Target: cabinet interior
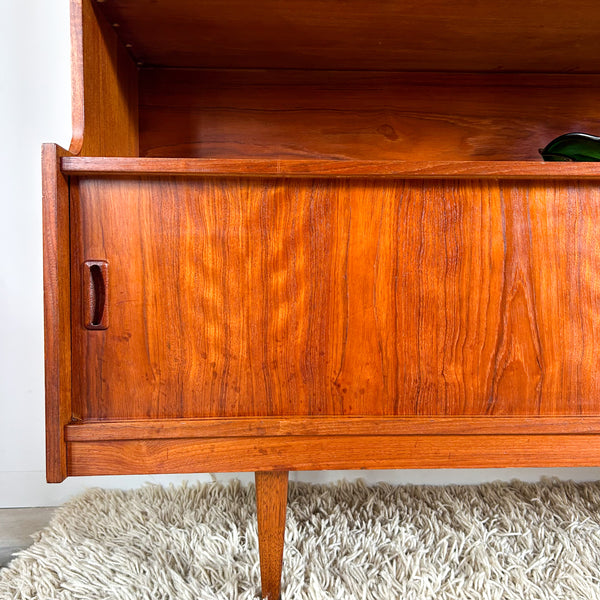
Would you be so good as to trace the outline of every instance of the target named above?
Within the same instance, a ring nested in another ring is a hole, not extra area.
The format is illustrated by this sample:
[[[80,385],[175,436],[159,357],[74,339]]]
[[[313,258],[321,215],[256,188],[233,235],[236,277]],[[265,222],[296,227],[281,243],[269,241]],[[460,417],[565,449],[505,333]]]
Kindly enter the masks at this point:
[[[107,0],[95,3],[89,26],[95,17],[110,58],[105,68],[111,69],[135,137],[135,145],[105,143],[81,155],[189,158],[283,158],[433,161],[540,160],[538,149],[560,134],[572,131],[598,132],[600,78],[598,71],[600,12],[593,1],[566,3],[558,1],[508,2],[390,2],[307,0],[291,3],[268,0],[252,2],[238,0],[194,2],[190,0]],[[115,128],[105,129],[98,136],[115,135]]]

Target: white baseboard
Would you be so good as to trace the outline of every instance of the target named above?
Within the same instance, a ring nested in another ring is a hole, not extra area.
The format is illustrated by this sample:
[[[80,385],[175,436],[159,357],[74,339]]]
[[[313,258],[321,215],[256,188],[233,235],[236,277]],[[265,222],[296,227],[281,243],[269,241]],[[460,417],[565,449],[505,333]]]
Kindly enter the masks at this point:
[[[59,484],[47,484],[45,478],[45,472],[41,471],[15,472],[6,472],[0,472],[0,508],[9,508],[51,506],[57,506],[65,502],[72,497],[92,487],[128,489],[140,487],[149,482],[165,485],[172,484],[177,485],[185,481],[210,481],[214,478],[209,474],[154,475],[90,477],[71,477]],[[249,473],[242,474],[224,474],[216,477],[220,480],[228,480],[236,476],[244,482],[253,481],[253,474]]]
[[[180,485],[183,481],[194,482],[206,482],[214,480],[225,481],[237,478],[244,483],[252,482],[254,478],[253,473],[199,474],[120,476],[92,477],[72,477],[59,484],[47,484],[44,471],[0,471],[0,508],[55,506],[62,504],[73,496],[93,487],[127,489],[139,487],[147,483]],[[556,477],[563,480],[586,481],[600,480],[600,468],[556,468],[554,469],[482,469],[407,470],[363,471],[313,471],[290,473],[290,479],[294,481],[306,481],[318,483],[326,483],[345,479],[352,480],[363,477],[369,484],[384,481],[396,484],[415,484],[442,485],[455,483],[462,484],[473,484],[498,480],[509,481],[515,479],[533,482],[539,481],[543,477]]]

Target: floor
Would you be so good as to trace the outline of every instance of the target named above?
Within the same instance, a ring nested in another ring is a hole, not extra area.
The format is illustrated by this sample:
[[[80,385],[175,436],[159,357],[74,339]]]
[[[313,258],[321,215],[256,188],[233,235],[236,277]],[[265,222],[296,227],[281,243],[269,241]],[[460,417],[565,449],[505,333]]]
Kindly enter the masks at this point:
[[[0,566],[6,566],[12,557],[13,553],[29,546],[32,542],[31,535],[46,526],[55,510],[55,507],[43,507],[41,508],[28,508],[0,509]]]

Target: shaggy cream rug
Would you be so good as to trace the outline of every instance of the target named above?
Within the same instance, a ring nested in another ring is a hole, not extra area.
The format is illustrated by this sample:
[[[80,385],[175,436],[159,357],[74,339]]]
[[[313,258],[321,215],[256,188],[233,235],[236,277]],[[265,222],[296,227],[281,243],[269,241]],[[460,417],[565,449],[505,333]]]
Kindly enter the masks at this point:
[[[429,600],[525,600],[600,599],[600,483],[578,484],[549,480],[536,485],[517,482],[445,487],[377,485],[371,488],[360,482],[331,485],[290,484],[283,580],[283,600]],[[0,572],[0,599],[123,600],[248,600],[258,597],[259,575],[254,488],[235,483],[164,488],[152,485],[133,491],[92,490],[61,507],[47,528],[38,534],[34,543]]]

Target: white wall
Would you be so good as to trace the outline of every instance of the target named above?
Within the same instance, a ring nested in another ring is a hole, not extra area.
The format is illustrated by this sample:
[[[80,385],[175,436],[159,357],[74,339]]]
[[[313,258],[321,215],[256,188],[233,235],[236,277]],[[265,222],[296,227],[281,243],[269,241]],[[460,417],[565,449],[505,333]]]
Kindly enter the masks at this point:
[[[134,487],[146,481],[177,482],[186,479],[210,479],[209,475],[191,476],[72,478],[61,484],[46,485],[44,470],[43,345],[40,147],[42,142],[55,142],[68,148],[70,137],[70,93],[68,0],[0,0],[2,19],[0,23],[0,164],[2,187],[0,218],[0,507],[55,505],[89,486],[116,487]],[[536,481],[542,474],[583,480],[600,478],[600,469],[511,470],[334,472],[297,474],[298,479],[319,481],[364,477],[370,481],[421,482],[431,483],[470,482],[518,478]],[[243,474],[242,479],[250,481],[251,475]]]

